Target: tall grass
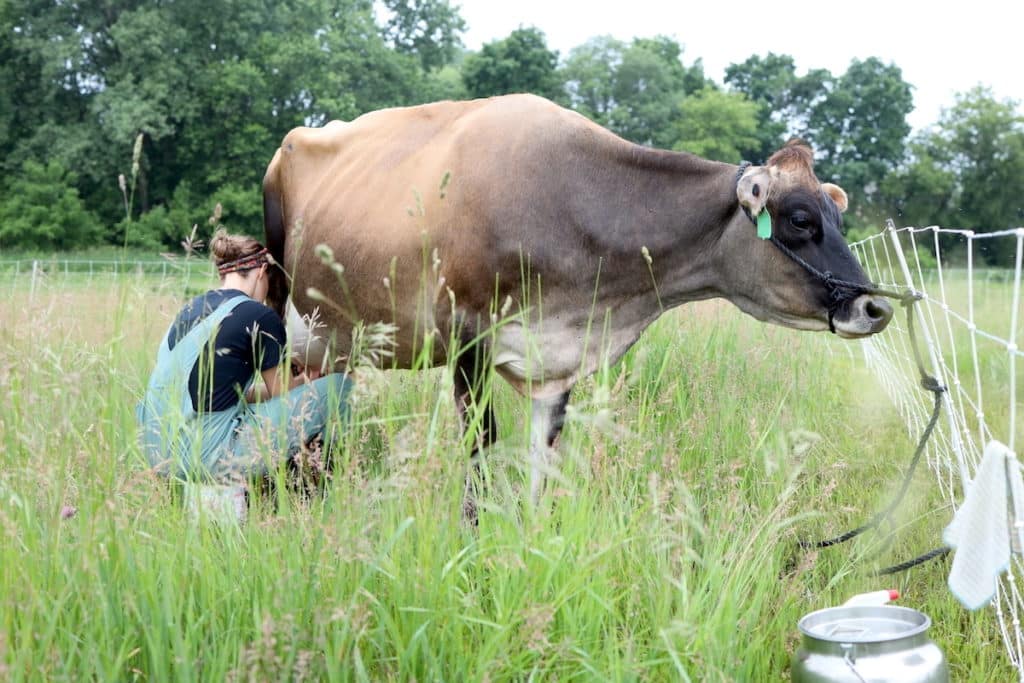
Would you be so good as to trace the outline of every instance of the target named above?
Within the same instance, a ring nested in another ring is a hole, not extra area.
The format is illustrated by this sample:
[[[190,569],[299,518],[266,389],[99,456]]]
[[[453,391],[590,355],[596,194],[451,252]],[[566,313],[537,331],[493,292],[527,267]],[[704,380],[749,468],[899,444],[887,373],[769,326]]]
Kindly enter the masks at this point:
[[[478,528],[462,523],[461,506],[468,464],[445,370],[364,375],[333,481],[323,499],[259,499],[241,531],[189,523],[168,487],[148,472],[136,445],[133,412],[160,336],[183,299],[182,287],[140,278],[118,287],[74,286],[39,292],[30,307],[23,286],[0,304],[0,596],[0,678],[12,680],[643,680],[756,681],[786,678],[800,616],[859,592],[893,586],[934,621],[932,636],[946,652],[955,680],[1011,680],[991,611],[964,612],[948,594],[942,561],[889,580],[873,579],[872,570],[934,547],[950,515],[926,471],[919,474],[891,535],[870,535],[843,548],[804,552],[797,540],[831,535],[861,523],[890,497],[915,445],[874,380],[838,340],[759,325],[722,303],[691,306],[665,315],[621,362],[577,386],[560,447],[562,459],[540,506],[526,504],[527,403],[498,381],[492,390],[502,440],[487,454]]]

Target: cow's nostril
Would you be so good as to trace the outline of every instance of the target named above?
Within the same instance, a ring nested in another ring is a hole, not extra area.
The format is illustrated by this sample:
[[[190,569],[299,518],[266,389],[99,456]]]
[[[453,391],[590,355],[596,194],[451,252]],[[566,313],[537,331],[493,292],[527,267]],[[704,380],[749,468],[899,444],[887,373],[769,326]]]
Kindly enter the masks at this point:
[[[865,302],[863,311],[867,318],[876,323],[881,322],[883,327],[891,319],[893,312],[892,305],[886,300],[882,298],[869,297]]]

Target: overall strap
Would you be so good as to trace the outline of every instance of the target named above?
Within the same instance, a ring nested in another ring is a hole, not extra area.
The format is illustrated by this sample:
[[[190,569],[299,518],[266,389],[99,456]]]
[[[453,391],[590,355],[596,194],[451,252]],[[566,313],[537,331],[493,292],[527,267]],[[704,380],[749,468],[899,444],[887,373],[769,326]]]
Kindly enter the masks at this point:
[[[237,295],[223,302],[211,313],[197,324],[170,349],[168,333],[161,343],[156,364],[149,379],[145,395],[135,411],[143,430],[143,443],[148,459],[153,463],[171,458],[186,459],[191,446],[185,432],[196,416],[188,386],[192,370],[219,324],[240,304],[251,299],[244,295]]]
[[[172,400],[177,404],[185,417],[190,417],[194,412],[190,395],[188,391],[188,377],[216,328],[238,305],[251,299],[244,295],[238,295],[221,303],[215,310],[198,323],[182,338],[177,341],[172,350],[169,345],[169,333],[161,344],[156,366],[150,379],[147,395],[147,403],[154,399]],[[154,392],[159,392],[163,396],[154,396]],[[172,396],[166,393],[173,388]]]
[[[191,346],[196,346],[200,349],[206,344],[216,327],[241,303],[253,300],[242,293],[224,301],[212,312],[193,326],[185,336],[177,340],[173,350],[170,346],[170,336],[178,320],[172,321],[164,336],[158,351],[157,365],[159,366],[162,359],[169,358],[177,351],[185,355],[191,355],[184,352]]]

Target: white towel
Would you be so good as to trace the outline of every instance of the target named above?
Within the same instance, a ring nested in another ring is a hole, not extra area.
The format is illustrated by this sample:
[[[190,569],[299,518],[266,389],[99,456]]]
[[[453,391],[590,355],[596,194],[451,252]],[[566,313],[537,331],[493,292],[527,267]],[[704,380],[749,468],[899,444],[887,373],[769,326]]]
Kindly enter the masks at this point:
[[[1021,478],[1020,466],[1013,452],[995,440],[987,445],[981,462],[967,491],[964,502],[943,534],[944,542],[956,549],[948,581],[951,591],[964,606],[971,610],[986,606],[995,594],[997,578],[1009,566],[1011,551],[1010,534],[1012,530],[1020,540],[1024,518],[1024,482]],[[1012,493],[1015,510],[1008,510],[1008,487]]]

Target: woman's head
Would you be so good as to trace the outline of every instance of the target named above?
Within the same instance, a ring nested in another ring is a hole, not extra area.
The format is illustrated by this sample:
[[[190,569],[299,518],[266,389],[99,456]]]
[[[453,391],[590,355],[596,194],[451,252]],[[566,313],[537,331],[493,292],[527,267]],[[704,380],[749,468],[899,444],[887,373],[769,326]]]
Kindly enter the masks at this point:
[[[266,297],[268,286],[267,270],[270,263],[270,258],[266,248],[259,241],[247,236],[230,234],[222,228],[217,230],[210,242],[211,257],[217,268],[223,284],[242,289],[256,300],[262,300]]]

